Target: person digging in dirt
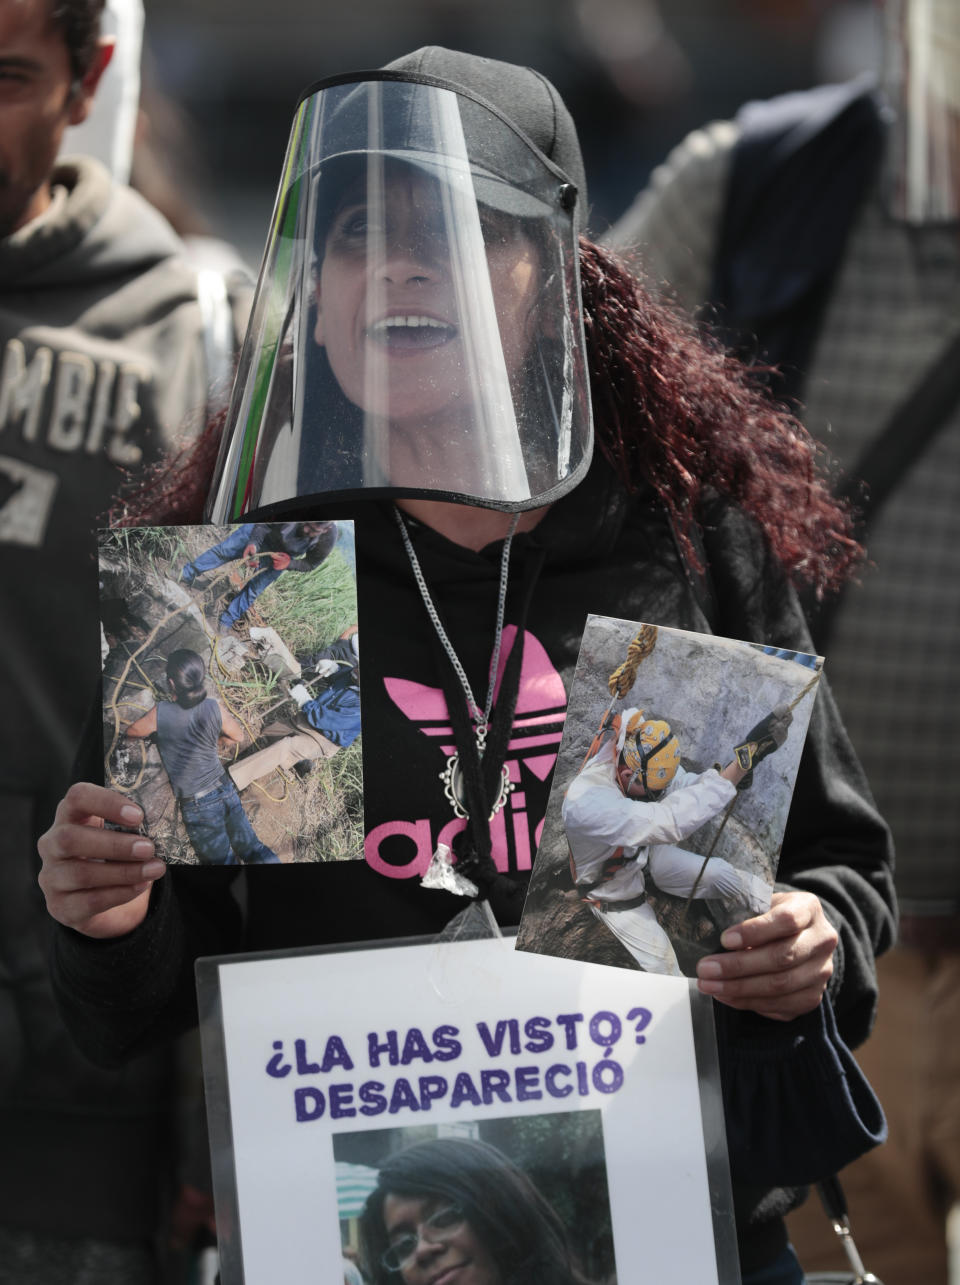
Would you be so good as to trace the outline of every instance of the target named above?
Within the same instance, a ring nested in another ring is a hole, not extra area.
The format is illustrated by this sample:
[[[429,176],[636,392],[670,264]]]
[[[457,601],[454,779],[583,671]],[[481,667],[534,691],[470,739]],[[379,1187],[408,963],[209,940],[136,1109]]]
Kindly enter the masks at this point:
[[[282,524],[250,523],[237,526],[227,537],[184,565],[180,577],[182,583],[188,586],[195,585],[202,574],[241,558],[248,568],[255,569],[263,557],[271,563],[257,572],[231,601],[219,617],[220,631],[227,631],[240,621],[257,597],[285,571],[309,572],[321,565],[335,546],[338,533],[336,523],[331,521],[308,521]]]
[[[258,839],[245,813],[236,788],[222,766],[217,751],[220,736],[238,744],[244,736],[242,726],[219,701],[207,695],[205,683],[206,673],[202,658],[190,649],[177,649],[169,655],[166,667],[167,681],[173,700],[161,702],[126,728],[126,735],[137,738],[155,735],[160,756],[178,803],[191,845],[202,865],[233,865],[244,862],[260,864],[280,862],[277,854]]]

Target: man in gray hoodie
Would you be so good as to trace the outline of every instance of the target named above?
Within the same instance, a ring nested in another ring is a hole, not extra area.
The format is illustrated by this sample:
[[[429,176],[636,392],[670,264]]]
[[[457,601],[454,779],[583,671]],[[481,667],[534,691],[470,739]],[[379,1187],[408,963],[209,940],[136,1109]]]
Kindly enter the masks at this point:
[[[154,1231],[169,1058],[155,1055],[118,1074],[96,1071],[75,1053],[54,1009],[46,978],[46,915],[36,882],[35,844],[68,780],[73,754],[99,670],[97,591],[93,530],[128,474],[143,470],[202,427],[218,385],[229,384],[235,343],[249,300],[249,286],[191,269],[170,226],[133,191],[116,185],[100,165],[84,157],[55,163],[64,129],[85,119],[112,47],[99,36],[103,0],[0,0],[0,554],[4,560],[0,592],[0,824],[4,838],[0,875],[0,1190],[0,1280],[80,1279],[89,1260],[105,1267],[117,1245],[126,1246],[127,1262],[115,1279],[140,1280],[132,1265]],[[43,1252],[58,1260],[47,1270]]]

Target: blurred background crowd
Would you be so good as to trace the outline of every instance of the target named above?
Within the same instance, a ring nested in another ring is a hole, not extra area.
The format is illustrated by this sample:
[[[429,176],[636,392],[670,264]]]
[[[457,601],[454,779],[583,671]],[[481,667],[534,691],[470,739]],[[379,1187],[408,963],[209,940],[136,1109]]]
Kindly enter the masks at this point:
[[[375,67],[421,44],[437,44],[535,67],[555,83],[575,117],[585,156],[592,211],[592,230],[596,235],[624,211],[653,168],[687,132],[710,119],[730,117],[742,102],[823,82],[844,80],[878,64],[879,16],[873,0],[641,0],[470,0],[364,0],[359,4],[304,5],[301,0],[233,0],[147,0],[143,73],[145,115],[134,179],[144,188],[161,177],[148,172],[149,161],[175,180],[178,200],[191,191],[198,209],[255,267],[259,260],[294,106],[301,91],[320,78],[347,70]]]

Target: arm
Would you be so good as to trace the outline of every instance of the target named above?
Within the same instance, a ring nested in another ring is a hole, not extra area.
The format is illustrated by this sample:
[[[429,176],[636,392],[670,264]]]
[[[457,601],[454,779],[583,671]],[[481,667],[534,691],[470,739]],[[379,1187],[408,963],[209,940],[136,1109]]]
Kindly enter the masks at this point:
[[[680,842],[718,814],[734,796],[734,786],[713,769],[698,775],[679,769],[675,781],[681,782],[660,802],[648,802],[626,798],[614,784],[612,760],[590,763],[570,787],[563,805],[563,817],[567,832],[577,849],[623,847]]]
[[[229,710],[219,698],[217,702],[221,716],[221,737],[234,744],[242,744],[245,735],[243,726]]]
[[[724,779],[728,781],[736,787],[741,783],[748,774],[749,769],[742,769],[735,758],[720,771],[720,776]]]
[[[155,733],[157,729],[157,708],[155,704],[149,711],[127,726],[123,735],[136,738],[143,738]]]
[[[38,845],[42,861],[40,881],[53,921],[51,973],[58,1006],[76,1043],[97,1065],[114,1066],[196,1021],[193,961],[199,955],[235,952],[242,946],[242,919],[228,888],[238,872],[214,868],[168,869],[155,858],[153,842],[134,831],[143,821],[143,812],[126,797],[86,782],[73,785],[57,810],[55,821]],[[90,777],[102,762],[100,700],[88,720],[75,771]],[[126,828],[104,829],[104,820]]]
[[[243,561],[252,567],[259,566],[256,555],[260,553],[270,529],[268,525],[263,523],[253,524],[248,542],[243,551],[242,556]]]
[[[114,1067],[197,1024],[194,964],[199,956],[237,952],[243,948],[242,913],[229,890],[237,872],[219,868],[176,868],[171,869],[154,887],[143,922],[126,934],[98,941],[58,925],[52,942],[51,973],[59,1009],[76,1043],[95,1064]]]
[[[58,808],[56,821],[38,844],[43,864],[40,880],[50,914],[59,922],[53,940],[51,971],[59,1009],[77,1045],[98,1065],[116,1066],[154,1044],[181,1031],[196,1021],[193,963],[197,956],[239,950],[242,928],[238,906],[228,894],[227,870],[169,871],[153,855],[153,843],[140,835],[102,828],[105,820],[130,827],[142,822],[142,812],[121,795],[84,782],[73,785]]]
[[[891,946],[895,928],[891,841],[843,727],[826,681],[821,680],[798,776],[781,855],[777,886],[770,912],[728,931],[723,940],[728,952],[700,961],[701,989],[728,1006],[786,1020],[814,1010],[825,992],[831,998],[841,1036],[852,1048],[863,1041],[871,1029],[876,1003],[875,957]],[[717,500],[707,510],[704,532],[718,599],[726,610],[717,632],[807,651],[813,648],[795,594],[784,582],[756,528],[738,513]]]
[[[137,832],[144,819],[142,810],[123,795],[88,783],[73,784],[58,807],[53,826],[39,839],[38,850],[43,864],[39,880],[49,912],[56,921],[91,938],[114,938],[135,929],[146,917],[150,887],[166,872],[164,862],[155,859],[153,842]],[[106,828],[106,823],[127,829]]]
[[[302,662],[302,671],[307,672],[314,671],[322,676],[332,674],[342,665],[352,667],[356,661],[349,634],[336,640],[306,658]],[[356,632],[355,627],[350,633]]]
[[[338,537],[337,529],[323,533],[314,540],[306,549],[301,556],[291,560],[288,554],[287,569],[306,573],[314,570],[323,563],[335,547]]]

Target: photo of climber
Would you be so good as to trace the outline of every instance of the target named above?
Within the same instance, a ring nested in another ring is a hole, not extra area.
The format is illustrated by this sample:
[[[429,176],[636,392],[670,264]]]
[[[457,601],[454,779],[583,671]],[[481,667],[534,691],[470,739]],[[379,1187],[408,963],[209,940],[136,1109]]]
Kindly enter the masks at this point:
[[[667,628],[591,615],[582,642],[554,783],[517,941],[517,948],[679,976],[695,976],[696,960],[719,949],[723,932],[769,909],[778,856],[802,747],[820,676],[821,658]]]
[[[218,526],[151,527],[99,532],[99,557],[105,784],[129,794],[144,809],[145,829],[169,864],[228,865],[350,860],[363,856],[359,643],[352,522],[319,521]]]

